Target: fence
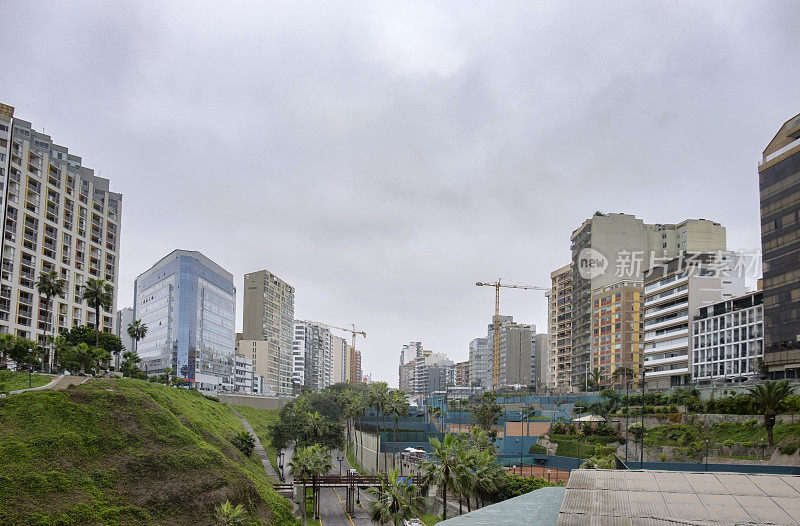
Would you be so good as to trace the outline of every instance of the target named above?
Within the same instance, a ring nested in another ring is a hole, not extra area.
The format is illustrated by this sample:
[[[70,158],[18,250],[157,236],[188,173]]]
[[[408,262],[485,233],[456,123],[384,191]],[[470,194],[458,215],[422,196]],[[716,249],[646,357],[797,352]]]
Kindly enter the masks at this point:
[[[631,460],[626,463],[617,458],[617,468],[635,470],[639,469],[671,471],[707,472],[730,472],[735,473],[758,474],[800,475],[800,466],[781,466],[761,464],[721,464],[697,462],[693,463],[661,462],[641,462]]]

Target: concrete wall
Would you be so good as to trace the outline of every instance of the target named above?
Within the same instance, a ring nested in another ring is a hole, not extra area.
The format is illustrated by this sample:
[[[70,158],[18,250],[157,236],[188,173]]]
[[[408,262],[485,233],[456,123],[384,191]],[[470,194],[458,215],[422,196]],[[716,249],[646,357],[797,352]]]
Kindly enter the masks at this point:
[[[269,397],[228,394],[219,393],[217,396],[221,402],[227,403],[232,405],[236,405],[252,407],[258,409],[281,409],[291,398],[283,398]]]
[[[380,440],[377,435],[355,430],[353,448],[354,456],[366,473],[373,474],[384,471],[384,460],[388,469],[391,469],[392,463],[392,454],[380,453],[376,456],[376,451],[380,450]]]

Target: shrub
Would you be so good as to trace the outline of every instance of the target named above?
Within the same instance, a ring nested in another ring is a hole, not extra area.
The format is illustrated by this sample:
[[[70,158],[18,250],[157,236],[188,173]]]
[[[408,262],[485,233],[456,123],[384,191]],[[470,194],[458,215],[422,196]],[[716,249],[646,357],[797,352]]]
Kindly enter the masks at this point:
[[[753,447],[753,442],[749,441],[744,441],[739,445],[744,448],[749,448]]]
[[[255,442],[252,436],[246,431],[240,431],[230,440],[233,445],[242,452],[245,456],[250,457],[255,447]]]
[[[546,454],[547,451],[545,446],[544,446],[537,444],[532,444],[529,450],[530,455],[531,454]]]
[[[550,431],[551,433],[556,434],[565,434],[567,431],[567,426],[562,422],[556,422],[551,426]]]
[[[728,439],[724,441],[723,440],[722,445],[725,447],[729,449],[733,448],[736,444],[734,440]]]
[[[791,444],[786,446],[778,448],[779,452],[784,455],[790,455],[794,454],[797,450],[799,445],[795,444]]]
[[[585,460],[585,461],[581,466],[581,468],[588,469],[616,469],[616,464],[612,456],[608,456],[598,457],[594,456]]]

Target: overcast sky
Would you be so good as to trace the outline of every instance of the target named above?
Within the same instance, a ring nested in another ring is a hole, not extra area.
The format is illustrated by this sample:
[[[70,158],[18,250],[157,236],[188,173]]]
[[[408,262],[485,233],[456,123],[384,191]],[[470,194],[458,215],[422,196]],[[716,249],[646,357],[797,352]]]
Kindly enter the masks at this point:
[[[594,211],[634,213],[648,222],[676,222],[686,218],[710,218],[727,226],[729,249],[759,249],[757,160],[783,121],[800,112],[800,2],[550,2],[317,2],[38,2],[0,1],[4,31],[0,100],[78,155],[123,194],[119,307],[132,304],[134,278],[174,248],[199,250],[234,274],[240,310],[243,274],[266,267],[296,287],[296,317],[338,324],[355,323],[369,334],[362,346],[364,370],[396,386],[400,347],[411,339],[463,361],[471,339],[484,335],[493,310],[493,290],[474,286],[475,281],[508,280],[549,287],[549,273],[569,261],[569,235]],[[501,311],[546,332],[546,302],[542,292],[506,291],[501,298]]]

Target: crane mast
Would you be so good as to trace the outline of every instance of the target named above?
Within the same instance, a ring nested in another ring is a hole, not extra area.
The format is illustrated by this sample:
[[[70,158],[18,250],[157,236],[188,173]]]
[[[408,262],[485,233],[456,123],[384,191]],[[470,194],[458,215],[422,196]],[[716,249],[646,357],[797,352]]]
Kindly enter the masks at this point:
[[[511,288],[527,290],[534,290],[547,291],[551,289],[537,286],[525,285],[501,284],[501,280],[499,277],[496,282],[477,282],[475,286],[489,286],[495,288],[495,312],[493,320],[493,367],[492,390],[497,390],[499,387],[500,365],[499,323],[499,318],[500,288]]]
[[[352,347],[354,356],[355,356],[356,344],[356,335],[361,335],[364,339],[367,336],[365,331],[361,330],[357,330],[355,324],[351,324],[352,328],[348,328],[337,326],[330,324],[325,324],[331,328],[332,328],[351,333],[352,337]]]

